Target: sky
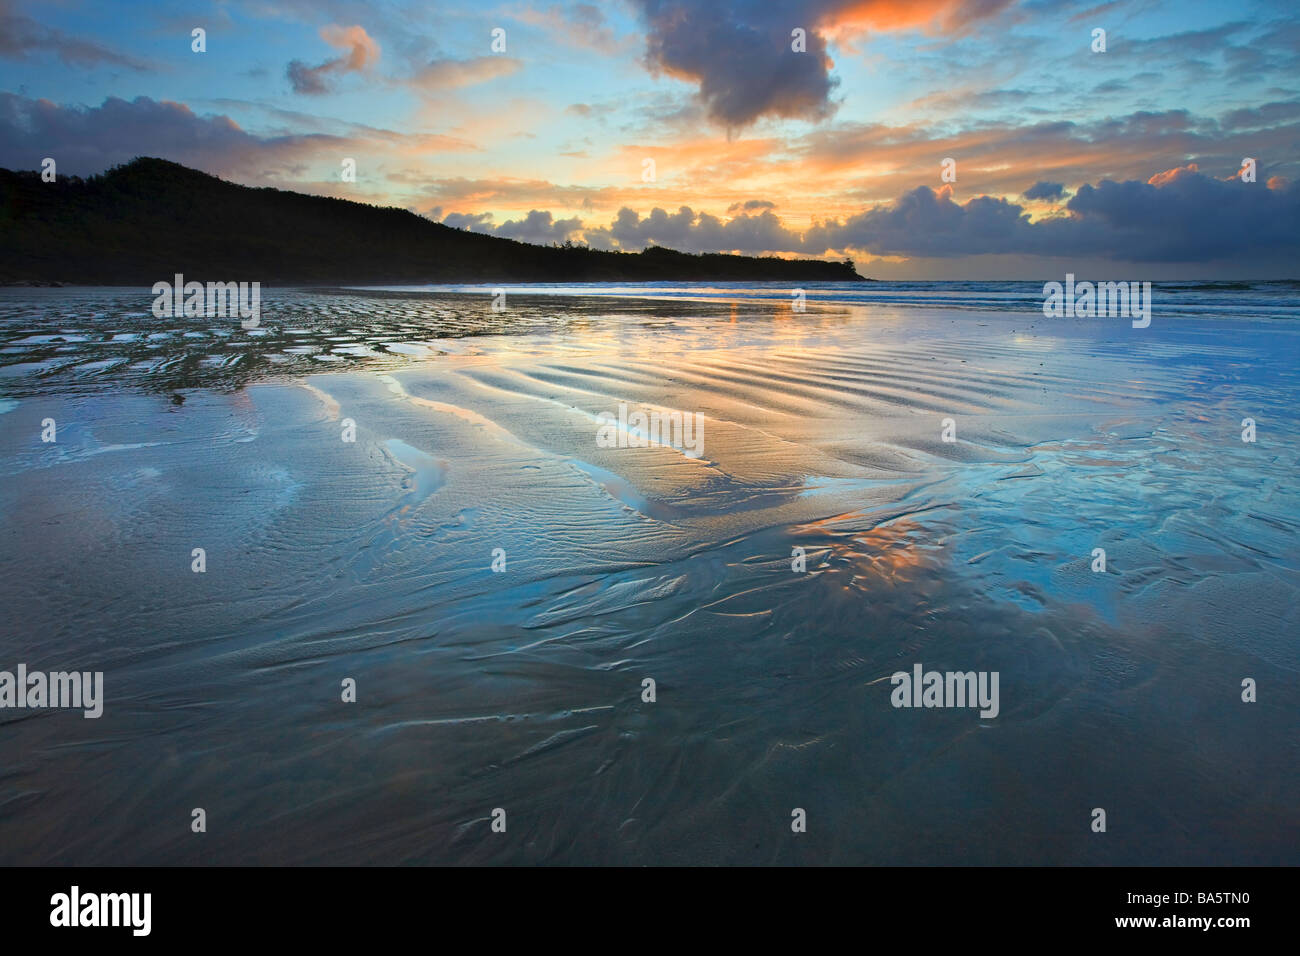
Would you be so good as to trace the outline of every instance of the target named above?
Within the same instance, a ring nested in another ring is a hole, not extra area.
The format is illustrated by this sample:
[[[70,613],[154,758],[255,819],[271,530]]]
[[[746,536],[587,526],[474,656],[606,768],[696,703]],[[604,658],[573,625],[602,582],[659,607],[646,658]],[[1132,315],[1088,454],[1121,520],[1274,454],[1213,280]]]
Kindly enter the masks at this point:
[[[573,241],[599,248],[636,250],[656,244],[684,250],[853,259],[861,274],[884,279],[1043,279],[1300,278],[1300,7],[1286,2],[1057,2],[1053,0],[612,0],[602,3],[525,0],[441,3],[328,0],[196,0],[192,2],[0,0],[0,168],[36,169],[50,156],[62,175],[92,175],[138,156],[161,156],[237,182],[402,207],[449,225],[540,243]]]

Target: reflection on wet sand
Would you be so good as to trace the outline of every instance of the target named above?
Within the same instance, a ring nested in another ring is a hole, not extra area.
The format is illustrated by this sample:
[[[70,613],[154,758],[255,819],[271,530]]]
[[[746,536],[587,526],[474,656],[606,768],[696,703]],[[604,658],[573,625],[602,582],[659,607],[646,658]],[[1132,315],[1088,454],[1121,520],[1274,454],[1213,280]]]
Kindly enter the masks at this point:
[[[1237,324],[1230,344],[1208,322],[1154,323],[1143,338],[995,313],[734,302],[512,299],[508,314],[467,297],[318,291],[268,293],[261,337],[221,329],[155,329],[124,291],[4,300],[0,571],[6,660],[106,673],[104,716],[92,722],[53,712],[0,715],[0,862],[101,863],[1289,863],[1296,847],[1296,599],[1295,336],[1277,326]],[[1001,713],[892,708],[888,675],[919,663],[934,670],[999,672]],[[598,416],[621,406],[700,414],[706,438],[700,460],[667,445],[601,447]],[[1268,425],[1267,442],[1240,442],[1242,407]],[[1102,840],[1088,830],[1095,805],[1117,822]],[[205,807],[210,829],[201,842],[188,830],[191,808]],[[1239,702],[1243,675],[1269,689],[1253,706]],[[38,441],[43,418],[60,423],[57,443]],[[808,833],[790,832],[791,808],[807,810]],[[506,835],[486,825],[496,807],[508,811]],[[1089,569],[1096,547],[1108,552],[1106,574]],[[206,549],[206,571],[191,571],[193,548]]]

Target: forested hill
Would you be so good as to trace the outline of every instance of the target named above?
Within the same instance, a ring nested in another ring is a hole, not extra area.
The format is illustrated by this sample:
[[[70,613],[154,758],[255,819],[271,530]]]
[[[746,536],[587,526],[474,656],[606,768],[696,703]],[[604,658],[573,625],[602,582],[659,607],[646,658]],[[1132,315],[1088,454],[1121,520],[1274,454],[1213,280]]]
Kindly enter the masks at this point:
[[[59,176],[55,183],[43,183],[38,172],[0,171],[0,282],[148,285],[179,273],[198,281],[259,281],[266,283],[569,281],[861,281],[851,263],[707,254],[693,255],[656,247],[639,253],[603,252],[580,247],[539,246],[448,227],[404,210],[268,188],[247,188],[162,159],[141,158],[88,179]]]

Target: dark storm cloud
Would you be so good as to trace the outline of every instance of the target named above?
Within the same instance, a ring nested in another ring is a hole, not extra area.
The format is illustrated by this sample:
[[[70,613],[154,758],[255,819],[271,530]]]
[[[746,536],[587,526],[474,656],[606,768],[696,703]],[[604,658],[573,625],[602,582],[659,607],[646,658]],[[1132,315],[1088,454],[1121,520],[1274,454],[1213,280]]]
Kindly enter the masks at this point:
[[[1064,184],[1041,181],[1036,183],[1023,193],[1024,198],[1031,200],[1049,200],[1062,198],[1064,191]]]
[[[848,16],[859,25],[881,29],[928,27],[955,32],[1006,7],[1010,0],[978,0],[961,4],[952,0],[793,0],[777,4],[752,0],[633,0],[647,26],[646,59],[651,68],[695,83],[710,118],[730,127],[743,126],[765,115],[818,120],[834,110],[831,94],[839,81],[829,73],[832,64],[822,31]],[[792,32],[796,27],[805,30],[806,52],[792,51]]]
[[[822,251],[852,247],[876,254],[939,258],[985,253],[1020,252],[1032,245],[1030,234],[1033,228],[1021,207],[1004,199],[980,196],[961,204],[954,201],[949,186],[939,191],[923,186],[904,194],[891,204],[877,207],[849,218],[843,223],[832,221],[814,226],[805,237],[807,248]]]
[[[1248,183],[1205,176],[1193,166],[1162,173],[1149,182],[1104,180],[1095,186],[1083,184],[1066,205],[1068,215],[1031,222],[1020,205],[992,197],[976,197],[962,204],[953,200],[950,190],[915,189],[888,206],[880,206],[845,220],[816,225],[804,235],[803,251],[815,254],[847,248],[863,249],[877,255],[944,258],[986,254],[1016,254],[1053,257],[1086,256],[1133,262],[1197,262],[1300,254],[1300,185],[1277,181]]]
[[[736,0],[636,0],[648,25],[646,58],[652,67],[698,83],[699,93],[712,119],[733,127],[747,124],[765,114],[816,119],[829,114],[830,96],[836,82],[829,74],[830,63],[824,39],[812,29],[821,7],[833,6],[826,3],[754,4]],[[807,33],[805,53],[791,51],[791,31],[802,26]]]
[[[1102,180],[1097,186],[1083,185],[1066,205],[1077,224],[1071,239],[1087,247],[1101,247],[1110,258],[1125,258],[1133,261],[1194,262],[1226,258],[1300,253],[1300,183],[1243,183],[1236,179],[1225,180],[1204,175],[1191,166],[1153,177],[1159,184]],[[1042,227],[1051,227],[1054,221],[1047,220]]]

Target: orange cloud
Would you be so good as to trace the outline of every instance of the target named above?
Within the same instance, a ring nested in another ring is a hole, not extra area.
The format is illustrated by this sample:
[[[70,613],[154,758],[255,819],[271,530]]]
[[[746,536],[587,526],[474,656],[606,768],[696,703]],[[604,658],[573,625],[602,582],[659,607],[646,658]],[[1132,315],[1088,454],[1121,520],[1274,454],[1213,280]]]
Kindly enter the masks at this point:
[[[1002,0],[973,4],[955,0],[854,0],[838,8],[834,7],[827,11],[825,21],[817,25],[830,35],[844,33],[849,34],[867,31],[894,31],[910,29],[928,29],[941,32],[956,32],[977,19],[986,18],[1009,5],[1010,0]]]
[[[1199,171],[1198,164],[1191,163],[1186,166],[1176,167],[1154,175],[1147,180],[1148,185],[1159,187],[1164,186],[1175,181],[1181,175],[1187,173],[1196,173]]]
[[[379,60],[381,51],[377,42],[359,25],[345,27],[331,24],[320,29],[320,37],[331,46],[349,51],[343,62],[342,70],[346,71],[366,69]]]
[[[515,73],[522,65],[519,60],[502,56],[481,56],[463,60],[445,59],[433,61],[417,73],[412,82],[419,89],[430,92],[460,88],[477,84]]]
[[[380,47],[360,25],[345,27],[331,24],[321,28],[320,35],[324,41],[334,47],[348,51],[346,55],[311,67],[298,60],[290,61],[286,73],[296,93],[318,95],[328,92],[330,88],[328,78],[332,75],[366,70],[380,58]]]

